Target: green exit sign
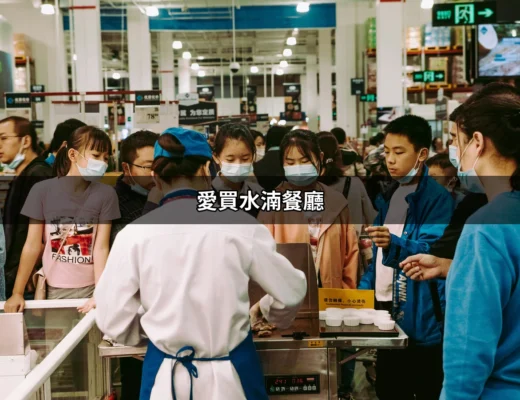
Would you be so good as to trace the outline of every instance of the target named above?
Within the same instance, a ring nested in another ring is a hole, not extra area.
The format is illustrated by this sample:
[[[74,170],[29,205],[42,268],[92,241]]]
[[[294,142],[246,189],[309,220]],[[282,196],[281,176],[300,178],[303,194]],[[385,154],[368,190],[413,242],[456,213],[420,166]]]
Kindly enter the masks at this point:
[[[466,3],[451,3],[435,4],[432,9],[432,25],[437,27],[440,26],[458,26],[469,25],[492,24],[496,22],[496,2],[488,1],[482,1],[484,2]]]
[[[375,94],[364,94],[360,95],[360,101],[363,102],[376,102],[377,100],[377,95]]]
[[[427,71],[422,71],[414,72],[413,75],[413,82],[427,83],[444,82],[445,80],[445,72],[443,71],[439,71],[425,70]]]

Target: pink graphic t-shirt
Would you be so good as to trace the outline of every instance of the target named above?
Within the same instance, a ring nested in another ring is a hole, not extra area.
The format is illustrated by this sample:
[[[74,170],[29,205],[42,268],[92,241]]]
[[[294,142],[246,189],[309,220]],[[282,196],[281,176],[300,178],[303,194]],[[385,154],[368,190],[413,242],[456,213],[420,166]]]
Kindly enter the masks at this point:
[[[93,252],[97,229],[97,225],[120,218],[120,214],[117,194],[113,188],[102,183],[92,182],[83,194],[79,195],[64,190],[65,185],[69,186],[67,180],[75,178],[62,177],[43,181],[33,186],[25,203],[21,213],[27,217],[45,222],[44,237],[45,247],[42,262],[47,281],[50,286],[58,288],[80,288],[95,284]]]

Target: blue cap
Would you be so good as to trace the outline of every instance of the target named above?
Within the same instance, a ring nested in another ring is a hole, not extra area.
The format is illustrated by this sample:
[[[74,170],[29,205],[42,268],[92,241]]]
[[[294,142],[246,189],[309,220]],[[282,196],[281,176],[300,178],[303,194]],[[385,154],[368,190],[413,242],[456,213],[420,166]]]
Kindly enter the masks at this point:
[[[161,156],[171,158],[193,156],[201,156],[210,159],[212,158],[212,151],[206,140],[205,136],[199,132],[182,128],[169,128],[163,132],[162,135],[168,134],[174,136],[185,148],[184,154],[180,155],[175,155],[167,151],[160,146],[158,140],[155,144],[154,149],[154,158],[161,157]]]

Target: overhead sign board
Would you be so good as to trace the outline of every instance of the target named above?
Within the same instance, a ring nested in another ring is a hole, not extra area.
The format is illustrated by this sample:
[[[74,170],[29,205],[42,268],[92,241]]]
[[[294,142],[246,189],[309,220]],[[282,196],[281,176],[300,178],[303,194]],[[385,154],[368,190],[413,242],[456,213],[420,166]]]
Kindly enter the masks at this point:
[[[135,94],[135,106],[160,106],[160,92],[158,91],[136,91]]]
[[[217,103],[211,102],[202,102],[194,104],[187,106],[179,103],[179,125],[190,125],[203,124],[201,123],[216,121],[217,119]]]
[[[30,93],[5,93],[6,105],[6,109],[10,109],[31,108],[31,98]]]
[[[413,81],[416,82],[425,83],[444,82],[445,80],[445,72],[443,71],[437,71],[427,70],[425,71],[418,71],[413,73]]]
[[[43,85],[32,85],[31,88],[31,92],[34,93],[41,93],[45,92],[45,86]],[[45,102],[45,97],[43,96],[32,96],[32,102],[36,103],[40,103]]]
[[[360,95],[364,93],[365,91],[365,82],[364,78],[352,78],[351,81],[351,95]]]
[[[199,101],[199,94],[197,93],[179,93],[177,96],[177,100],[179,101],[179,105],[184,106],[191,106],[197,104]]]
[[[497,19],[496,14],[496,2],[490,1],[482,1],[484,2],[466,3],[450,3],[434,4],[432,11],[432,24],[434,27],[443,26],[459,26],[470,25],[491,24],[495,23]]]
[[[377,100],[377,95],[375,94],[362,94],[360,97],[360,101],[363,102],[376,102]]]

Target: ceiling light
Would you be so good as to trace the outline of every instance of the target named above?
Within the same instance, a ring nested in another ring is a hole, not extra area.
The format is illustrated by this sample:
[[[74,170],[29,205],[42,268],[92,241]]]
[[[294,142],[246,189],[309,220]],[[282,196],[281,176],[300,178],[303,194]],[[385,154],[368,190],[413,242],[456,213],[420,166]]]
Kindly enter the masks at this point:
[[[149,17],[156,17],[159,15],[159,11],[157,7],[153,6],[149,6],[145,8],[146,15]]]
[[[290,46],[293,46],[297,44],[297,41],[295,37],[291,37],[287,38],[286,44]]]
[[[283,68],[287,68],[288,66],[288,62],[286,60],[282,60],[280,63],[280,67]]]
[[[121,77],[120,73],[116,72],[115,71],[112,75],[112,78],[116,80],[119,80]]]
[[[191,68],[191,69],[195,70],[199,70],[200,67],[198,63],[192,63]]]
[[[424,9],[432,9],[434,4],[434,0],[422,0],[421,3],[421,8]]]
[[[276,56],[280,58],[283,57],[283,54],[277,54]]]
[[[203,56],[198,56],[197,59],[199,60],[203,60],[206,58]]]
[[[188,60],[192,58],[190,57],[192,57],[190,52],[189,51],[185,51],[184,53],[183,51],[182,58],[184,59],[188,59]]]
[[[305,13],[309,12],[310,7],[308,2],[303,1],[299,3],[298,2],[297,8],[297,12],[301,13]]]
[[[256,66],[251,66],[250,71],[252,73],[257,73],[259,72],[259,68]]]
[[[284,75],[284,70],[280,68],[276,70],[276,75],[280,76],[283,75]]]
[[[75,54],[73,54],[73,57],[72,57],[74,61],[77,61],[77,55]]]
[[[172,44],[172,48],[177,50],[182,49],[183,46],[181,41],[174,41]]]
[[[50,4],[42,4],[40,8],[42,14],[47,15],[53,15],[55,14],[55,10],[54,5]]]
[[[284,57],[291,57],[292,55],[293,54],[291,49],[284,49],[283,54]]]
[[[204,77],[206,76],[206,72],[202,70],[198,71],[198,76],[200,77]]]

